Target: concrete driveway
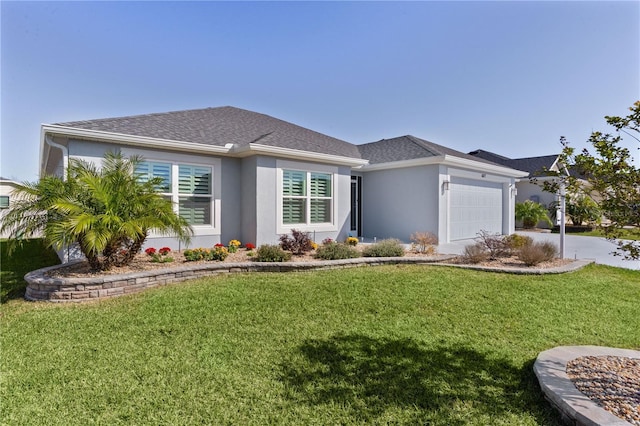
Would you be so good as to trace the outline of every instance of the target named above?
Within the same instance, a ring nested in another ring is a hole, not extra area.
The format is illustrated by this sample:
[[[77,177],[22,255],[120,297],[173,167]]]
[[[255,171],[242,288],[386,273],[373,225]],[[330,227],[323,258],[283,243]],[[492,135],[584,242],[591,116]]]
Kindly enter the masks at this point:
[[[640,270],[640,260],[632,261],[628,261],[619,256],[613,256],[611,253],[617,248],[614,244],[603,238],[595,237],[579,236],[567,234],[565,237],[565,258],[580,259],[593,259],[596,263],[629,269],[636,270]],[[438,252],[444,254],[462,254],[464,247],[474,243],[474,240],[462,240],[446,244],[442,244],[438,246]],[[530,237],[535,241],[550,241],[554,243],[559,247],[560,243],[560,235],[548,233],[516,231],[517,234],[525,235]]]

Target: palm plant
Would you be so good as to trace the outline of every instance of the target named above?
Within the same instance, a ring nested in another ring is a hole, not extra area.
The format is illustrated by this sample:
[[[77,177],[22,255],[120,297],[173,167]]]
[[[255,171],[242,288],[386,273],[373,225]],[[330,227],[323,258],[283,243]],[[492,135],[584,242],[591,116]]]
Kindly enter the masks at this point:
[[[101,169],[86,161],[71,160],[66,180],[51,176],[43,177],[39,182],[23,184],[16,192],[16,201],[3,220],[2,229],[9,232],[11,241],[30,236],[40,232],[48,245],[56,249],[76,244],[87,259],[93,270],[107,270],[114,266],[121,266],[130,263],[141,248],[151,230],[163,235],[174,235],[183,241],[188,242],[192,231],[186,220],[175,213],[171,202],[163,198],[155,191],[162,179],[152,179],[143,183],[136,176],[136,166],[142,161],[141,157],[124,158],[122,154],[106,153]]]
[[[541,221],[546,222],[549,226],[553,226],[553,224],[549,218],[546,208],[540,204],[527,199],[524,203],[516,203],[515,208],[515,215],[517,220],[522,220],[524,228],[533,228]]]

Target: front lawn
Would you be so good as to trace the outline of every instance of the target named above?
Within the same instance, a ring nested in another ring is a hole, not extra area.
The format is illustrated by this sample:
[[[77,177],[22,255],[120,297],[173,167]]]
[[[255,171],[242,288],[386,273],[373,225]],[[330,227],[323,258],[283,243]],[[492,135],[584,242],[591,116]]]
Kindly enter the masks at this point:
[[[635,229],[623,229],[619,239],[631,240],[635,240],[636,241],[640,240],[640,234],[638,230],[634,228]],[[596,229],[591,230],[583,232],[571,232],[570,235],[583,236],[596,237],[600,237],[605,238],[605,233],[601,230],[596,228]],[[554,228],[553,233],[559,233],[559,229]]]
[[[640,272],[595,265],[571,274],[547,276],[516,276],[443,267],[417,265],[372,267],[316,272],[235,274],[203,279],[98,303],[57,305],[14,300],[2,306],[0,400],[2,424],[88,425],[307,424],[559,425],[558,414],[544,401],[531,368],[537,353],[555,346],[583,344],[636,348],[640,345]]]

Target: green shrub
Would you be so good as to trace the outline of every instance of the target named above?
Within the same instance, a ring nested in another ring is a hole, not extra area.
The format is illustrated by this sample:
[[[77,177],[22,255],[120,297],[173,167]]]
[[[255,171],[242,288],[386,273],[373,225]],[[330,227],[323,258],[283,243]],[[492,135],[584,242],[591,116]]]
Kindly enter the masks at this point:
[[[557,251],[557,247],[552,242],[538,242],[522,247],[518,254],[518,259],[520,260],[528,266],[535,266],[543,262],[552,260],[556,257]]]
[[[308,232],[303,232],[292,228],[291,236],[285,234],[280,237],[280,246],[282,250],[289,251],[295,255],[301,255],[312,250],[313,250],[313,242],[310,238]]]
[[[184,250],[183,255],[187,261],[193,261],[210,260],[210,250],[202,248],[197,248],[195,249],[188,249]]]
[[[400,241],[396,239],[387,239],[371,245],[365,248],[361,254],[365,257],[399,257],[404,256],[405,252],[404,247]]]
[[[319,247],[316,251],[315,257],[320,259],[329,260],[344,259],[355,258],[360,257],[360,253],[350,245],[332,242],[331,243],[325,244]]]
[[[253,260],[260,262],[285,262],[291,259],[291,253],[285,251],[277,245],[270,245],[266,244],[260,246],[257,250]]]
[[[210,255],[210,257],[208,260],[220,261],[224,261],[229,254],[229,250],[225,247],[216,246],[216,247],[209,251]]]
[[[462,258],[465,263],[478,264],[487,261],[490,257],[490,253],[483,244],[479,243],[474,244],[465,246]]]
[[[517,220],[522,220],[524,228],[533,228],[541,221],[545,222],[549,227],[553,226],[553,224],[549,218],[547,209],[542,205],[527,199],[524,203],[516,203],[515,208],[515,216]]]
[[[528,236],[524,236],[516,234],[512,234],[504,238],[506,242],[508,249],[513,253],[517,253],[522,247],[533,244],[533,239]]]

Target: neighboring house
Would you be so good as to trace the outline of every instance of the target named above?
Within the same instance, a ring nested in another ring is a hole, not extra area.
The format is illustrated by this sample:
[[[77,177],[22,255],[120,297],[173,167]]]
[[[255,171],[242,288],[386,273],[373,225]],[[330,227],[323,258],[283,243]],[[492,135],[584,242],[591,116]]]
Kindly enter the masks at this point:
[[[508,234],[513,232],[514,187],[516,179],[527,175],[517,170],[492,163],[409,136],[358,146],[266,115],[232,107],[221,107],[194,110],[41,125],[41,173],[62,176],[71,157],[99,163],[106,151],[119,151],[126,155],[141,154],[146,161],[139,171],[143,176],[164,177],[165,183],[162,193],[173,201],[177,211],[191,223],[195,232],[191,247],[209,246],[235,239],[256,244],[276,243],[279,237],[294,228],[311,232],[316,242],[328,238],[341,240],[350,235],[382,238],[395,237],[407,241],[413,231],[429,231],[437,235],[441,242],[475,237],[481,229]],[[149,244],[179,248],[175,240],[151,235]]]
[[[469,155],[509,167],[528,172],[528,176],[516,182],[517,193],[515,202],[519,203],[529,200],[539,203],[548,208],[552,208],[557,205],[559,198],[559,194],[544,191],[543,186],[544,182],[556,179],[556,177],[548,175],[547,171],[559,172],[559,154],[534,157],[512,159],[490,152],[482,150],[476,150],[469,153]],[[539,222],[538,227],[549,227],[543,222]]]
[[[20,185],[17,182],[7,179],[0,177],[0,222],[4,216],[7,209],[11,206],[13,199],[13,191]],[[0,234],[0,238],[6,238],[9,236],[6,234]]]

